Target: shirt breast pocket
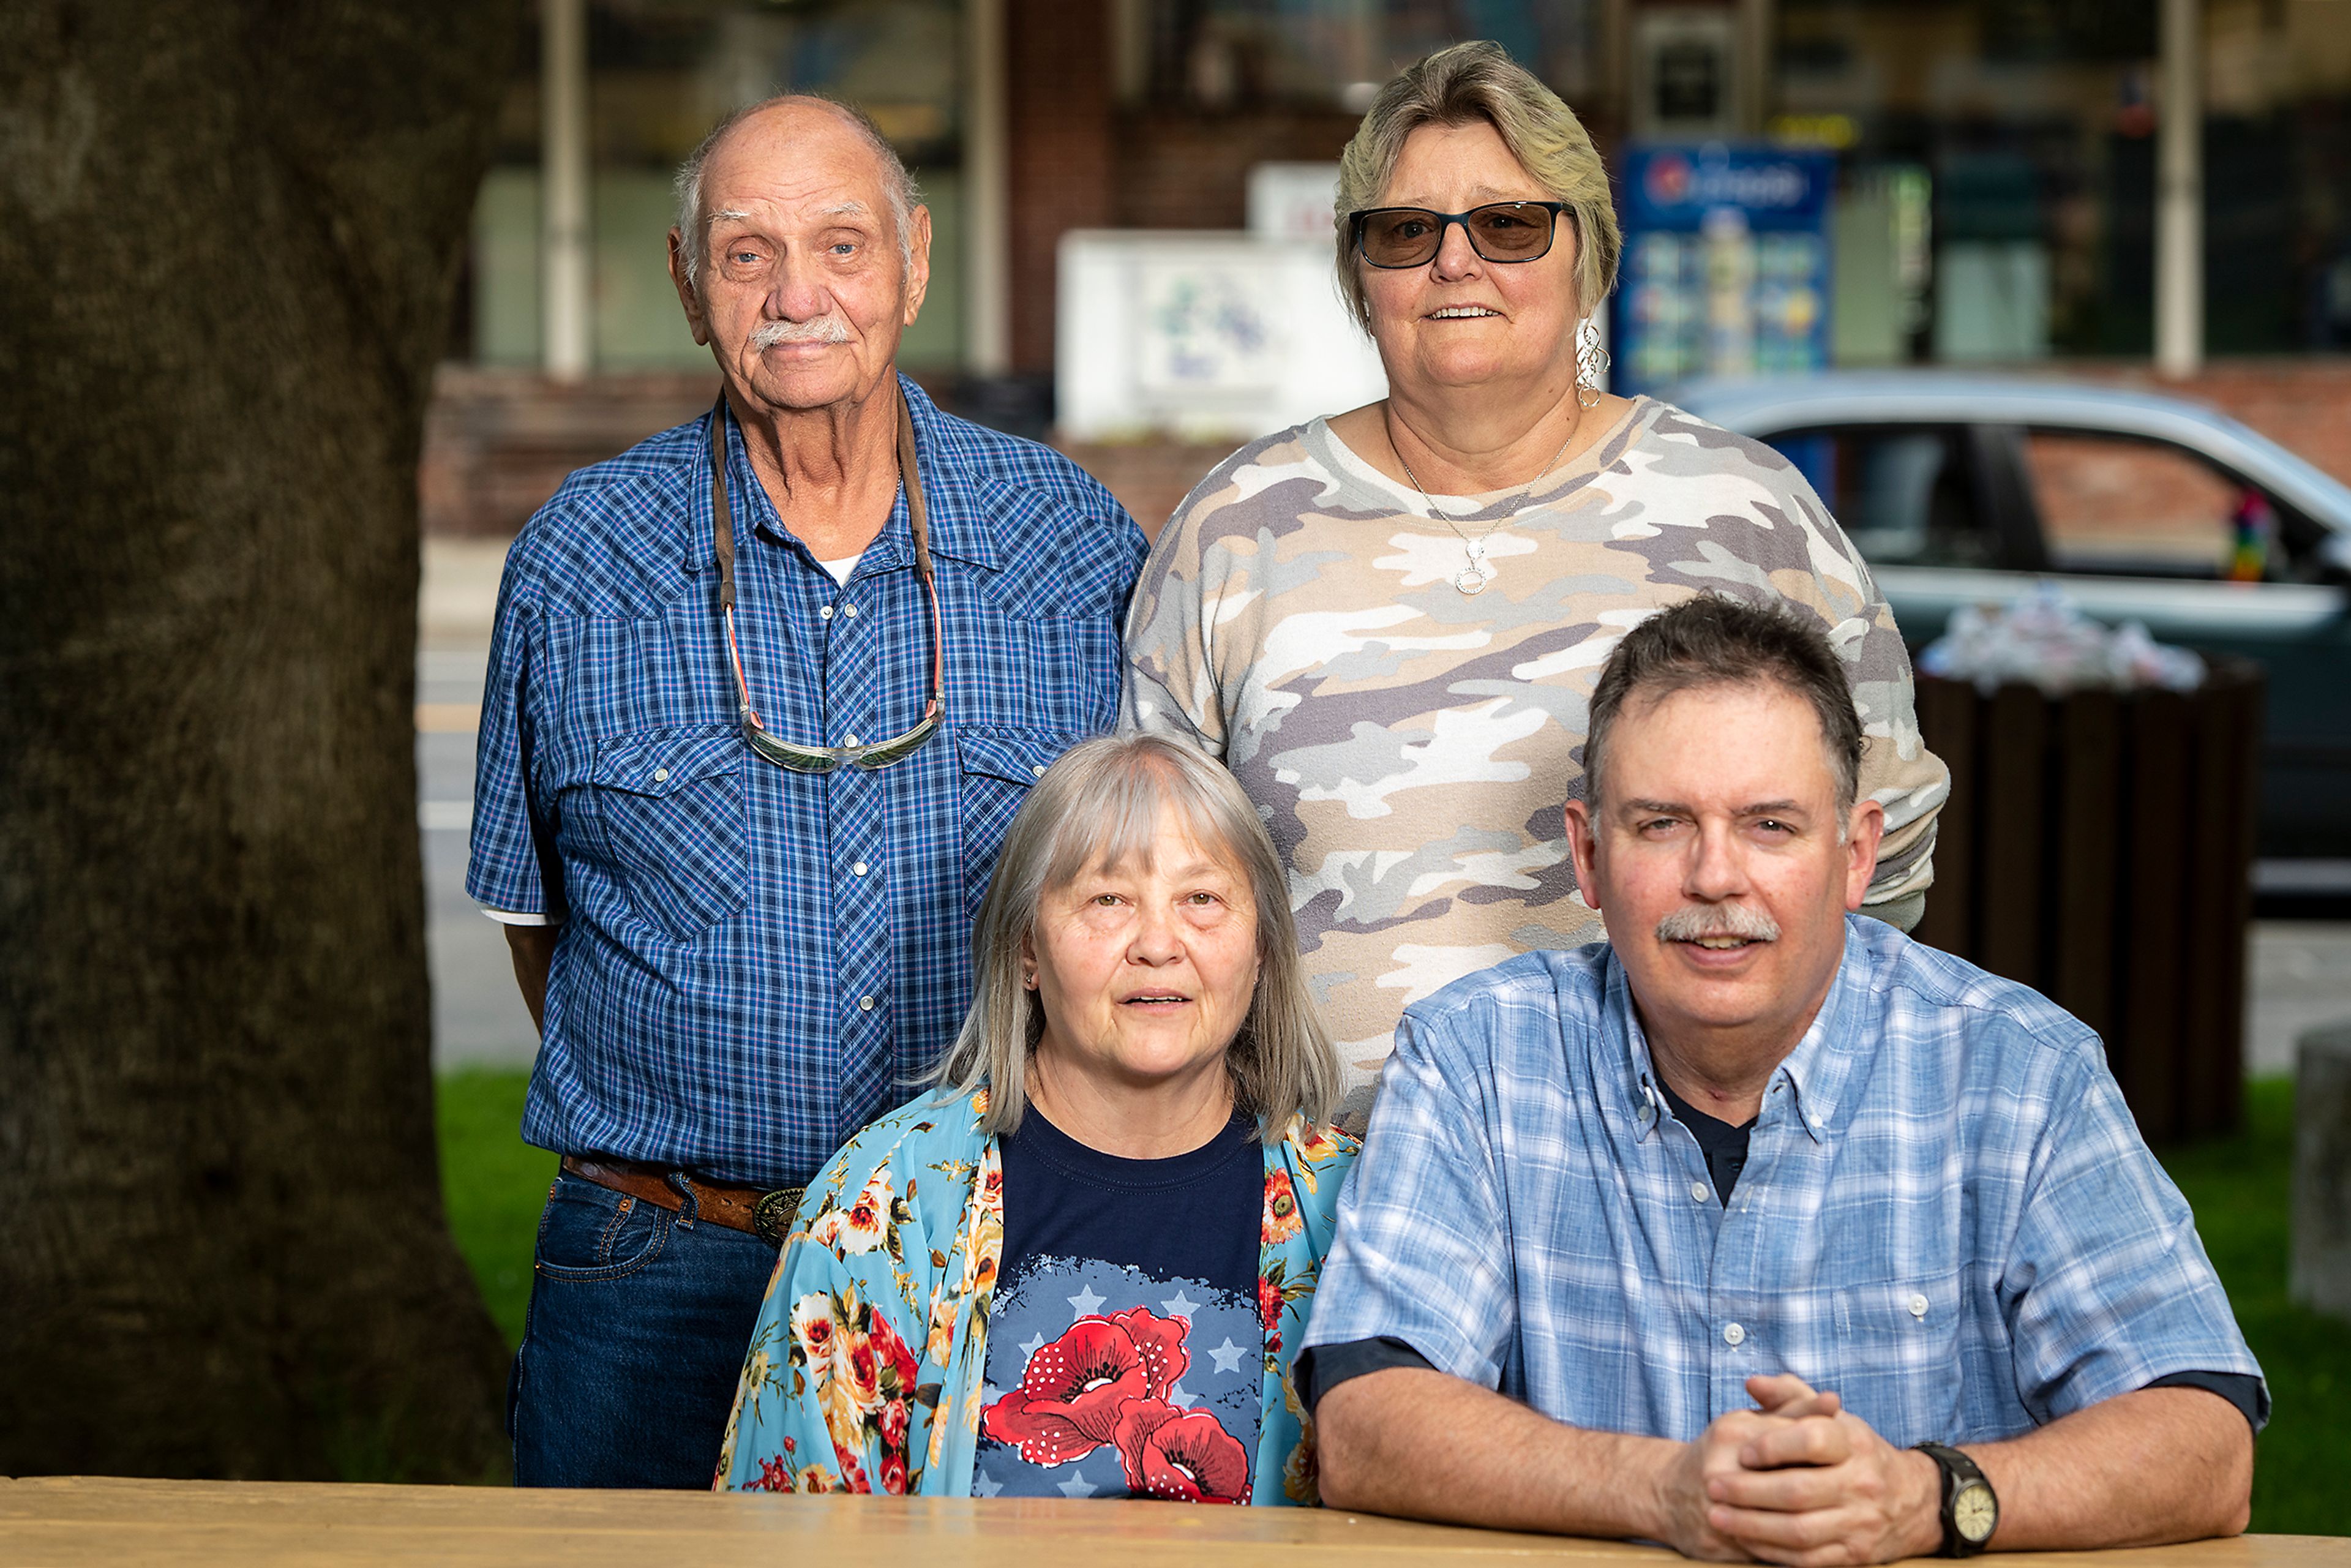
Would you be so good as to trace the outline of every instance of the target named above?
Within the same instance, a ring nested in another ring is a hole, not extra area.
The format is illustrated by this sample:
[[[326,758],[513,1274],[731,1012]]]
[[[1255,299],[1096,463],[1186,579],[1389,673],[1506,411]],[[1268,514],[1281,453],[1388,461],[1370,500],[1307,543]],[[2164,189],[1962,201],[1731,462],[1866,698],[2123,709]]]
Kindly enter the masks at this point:
[[[956,732],[958,815],[966,915],[975,919],[987,889],[1006,831],[1032,785],[1061,755],[1081,738],[1078,735],[1002,727],[966,727]]]
[[[1956,1273],[1876,1282],[1843,1289],[1835,1294],[1838,1380],[1833,1384],[1846,1406],[1896,1448],[1928,1440],[1949,1441],[1960,1432],[1964,1365],[1961,1351],[1961,1274]]]
[[[742,910],[747,898],[747,838],[743,770],[746,747],[734,727],[702,727],[622,737],[600,747],[590,780],[613,871],[633,913],[666,936],[685,942]]]

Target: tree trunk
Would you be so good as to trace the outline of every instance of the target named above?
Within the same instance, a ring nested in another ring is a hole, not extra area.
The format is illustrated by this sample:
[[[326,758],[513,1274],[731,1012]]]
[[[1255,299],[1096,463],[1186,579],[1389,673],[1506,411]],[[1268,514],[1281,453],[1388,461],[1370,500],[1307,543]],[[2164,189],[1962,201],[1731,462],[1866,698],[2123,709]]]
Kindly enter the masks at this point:
[[[432,371],[443,350],[458,252],[523,16],[518,0],[17,0],[0,12],[0,1472],[484,1480],[502,1472],[503,1347],[444,1225],[434,1155],[413,731],[417,455]]]

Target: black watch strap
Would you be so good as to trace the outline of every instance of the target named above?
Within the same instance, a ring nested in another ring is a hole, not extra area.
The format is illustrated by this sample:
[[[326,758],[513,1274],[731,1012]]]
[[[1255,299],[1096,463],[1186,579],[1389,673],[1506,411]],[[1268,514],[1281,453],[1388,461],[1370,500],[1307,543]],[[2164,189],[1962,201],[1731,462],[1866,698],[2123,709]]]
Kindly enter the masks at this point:
[[[1947,1557],[1969,1557],[1983,1552],[1997,1525],[1999,1510],[1996,1495],[1980,1467],[1964,1452],[1941,1443],[1923,1442],[1914,1446],[1936,1462],[1941,1476],[1940,1519],[1943,1537],[1940,1554]]]

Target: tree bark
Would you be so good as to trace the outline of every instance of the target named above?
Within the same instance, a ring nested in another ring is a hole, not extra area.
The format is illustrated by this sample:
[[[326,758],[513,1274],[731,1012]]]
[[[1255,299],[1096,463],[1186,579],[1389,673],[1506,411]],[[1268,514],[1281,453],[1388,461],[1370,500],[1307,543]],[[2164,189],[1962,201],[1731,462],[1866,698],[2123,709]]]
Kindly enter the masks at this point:
[[[518,0],[14,0],[0,16],[0,1472],[484,1480],[502,1473],[503,1347],[443,1219],[434,1155],[413,731],[417,455],[463,236],[523,16]]]

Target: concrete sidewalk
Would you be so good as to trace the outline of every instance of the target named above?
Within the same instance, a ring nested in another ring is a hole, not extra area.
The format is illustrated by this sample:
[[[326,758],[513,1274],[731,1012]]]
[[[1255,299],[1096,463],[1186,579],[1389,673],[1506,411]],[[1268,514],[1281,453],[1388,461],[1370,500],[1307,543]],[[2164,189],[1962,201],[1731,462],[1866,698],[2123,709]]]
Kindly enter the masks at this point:
[[[481,915],[462,890],[473,771],[473,742],[505,545],[502,541],[429,537],[424,539],[423,585],[420,600],[419,719],[420,819],[427,877],[429,955],[434,992],[434,1064],[442,1070],[468,1065],[528,1066],[536,1053],[535,1031],[518,998],[500,929]],[[2315,1024],[2351,1019],[2351,923],[2261,921],[2253,925],[2248,983],[2246,1066],[2253,1076],[2293,1071],[2295,1039]]]

